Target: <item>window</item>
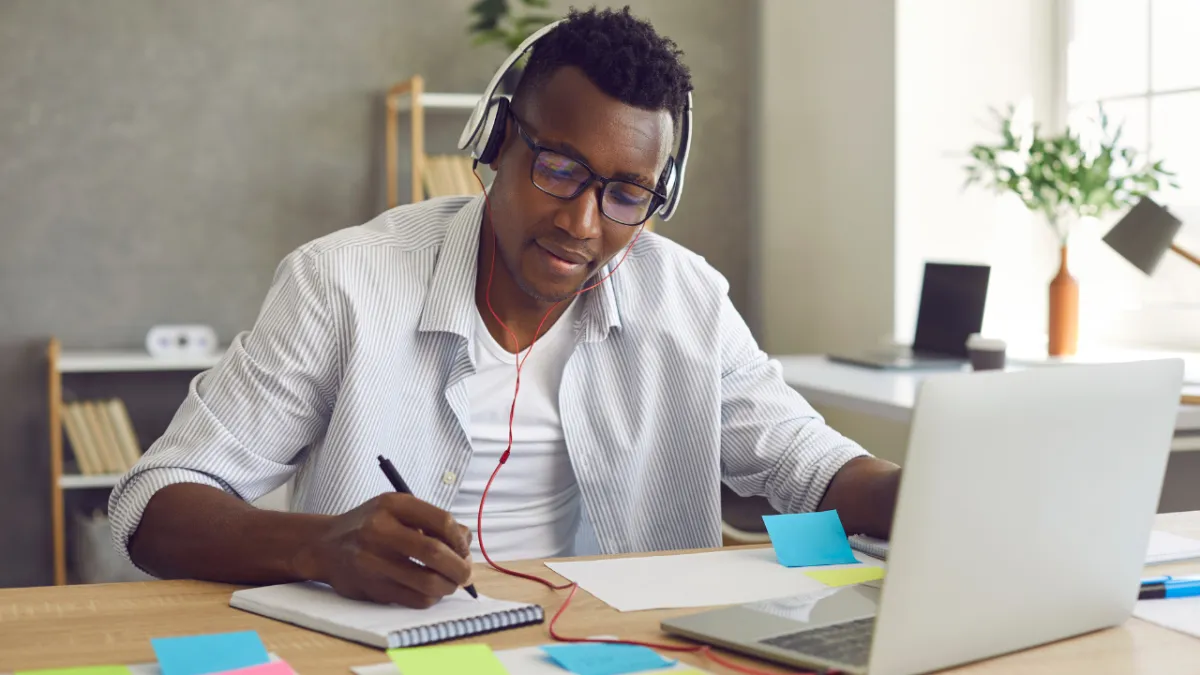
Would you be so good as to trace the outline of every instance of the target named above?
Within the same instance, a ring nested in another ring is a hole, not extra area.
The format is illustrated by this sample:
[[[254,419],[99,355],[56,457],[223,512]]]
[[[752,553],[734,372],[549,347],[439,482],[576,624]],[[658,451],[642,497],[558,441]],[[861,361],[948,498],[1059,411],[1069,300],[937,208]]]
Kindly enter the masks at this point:
[[[1094,124],[1101,106],[1113,125],[1123,124],[1122,139],[1141,153],[1141,159],[1164,160],[1166,167],[1176,173],[1179,189],[1165,188],[1153,197],[1185,222],[1177,243],[1187,250],[1200,251],[1200,37],[1200,0],[1064,0],[1065,77],[1061,78],[1065,96],[1067,121],[1074,126]],[[1084,230],[1072,245],[1072,269],[1080,274],[1082,296],[1081,337],[1200,349],[1200,269],[1172,253],[1168,254],[1152,279],[1142,276],[1108,250],[1099,238],[1119,215]]]

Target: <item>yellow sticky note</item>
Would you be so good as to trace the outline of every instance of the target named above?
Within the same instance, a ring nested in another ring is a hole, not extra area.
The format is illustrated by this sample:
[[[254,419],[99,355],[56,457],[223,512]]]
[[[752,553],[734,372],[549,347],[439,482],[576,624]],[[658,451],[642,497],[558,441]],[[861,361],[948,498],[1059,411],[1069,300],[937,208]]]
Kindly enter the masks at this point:
[[[18,670],[15,675],[130,675],[130,670],[124,665],[81,665],[75,668],[49,668],[42,670]]]
[[[871,566],[845,568],[826,570],[813,570],[804,572],[808,576],[831,587],[838,587],[856,584],[883,578],[885,570],[879,567]]]
[[[387,653],[403,675],[508,675],[507,671],[496,657],[489,646],[485,644],[450,644],[387,650]]]

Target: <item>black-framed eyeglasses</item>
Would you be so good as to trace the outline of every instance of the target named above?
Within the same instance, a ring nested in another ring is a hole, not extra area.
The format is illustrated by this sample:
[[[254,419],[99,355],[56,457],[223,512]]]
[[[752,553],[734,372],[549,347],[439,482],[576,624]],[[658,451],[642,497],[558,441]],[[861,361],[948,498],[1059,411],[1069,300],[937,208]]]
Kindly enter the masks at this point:
[[[520,121],[515,115],[511,115],[519,134],[534,155],[531,165],[531,181],[538,189],[559,199],[570,200],[579,196],[594,182],[600,183],[602,188],[598,196],[599,208],[604,216],[618,223],[630,226],[638,226],[645,222],[666,199],[665,195],[632,181],[604,177],[596,173],[584,163],[536,143],[525,131]]]

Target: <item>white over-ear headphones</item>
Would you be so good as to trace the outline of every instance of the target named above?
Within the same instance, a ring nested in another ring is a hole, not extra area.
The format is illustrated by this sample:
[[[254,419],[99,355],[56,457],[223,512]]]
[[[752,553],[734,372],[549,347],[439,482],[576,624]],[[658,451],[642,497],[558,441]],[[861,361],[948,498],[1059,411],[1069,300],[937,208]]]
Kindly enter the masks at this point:
[[[460,136],[458,149],[469,150],[471,157],[482,164],[491,164],[503,143],[507,122],[509,99],[495,94],[504,75],[538,40],[556,27],[563,20],[558,20],[540,29],[528,37],[507,57],[493,76],[487,88],[472,112]],[[680,123],[680,139],[678,155],[669,158],[658,182],[658,189],[667,196],[656,212],[662,220],[669,220],[677,208],[683,189],[687,157],[691,141],[692,97],[689,91]]]

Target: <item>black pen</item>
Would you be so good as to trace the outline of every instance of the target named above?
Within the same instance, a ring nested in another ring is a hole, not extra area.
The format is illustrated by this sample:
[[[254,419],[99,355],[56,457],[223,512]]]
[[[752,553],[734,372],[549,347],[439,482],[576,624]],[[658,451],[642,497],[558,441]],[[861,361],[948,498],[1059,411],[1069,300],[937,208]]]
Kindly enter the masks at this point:
[[[412,495],[412,492],[399,474],[392,463],[381,454],[378,459],[381,468],[387,478],[395,490],[400,493]],[[473,584],[468,584],[465,589],[472,597],[478,599],[478,594]]]

